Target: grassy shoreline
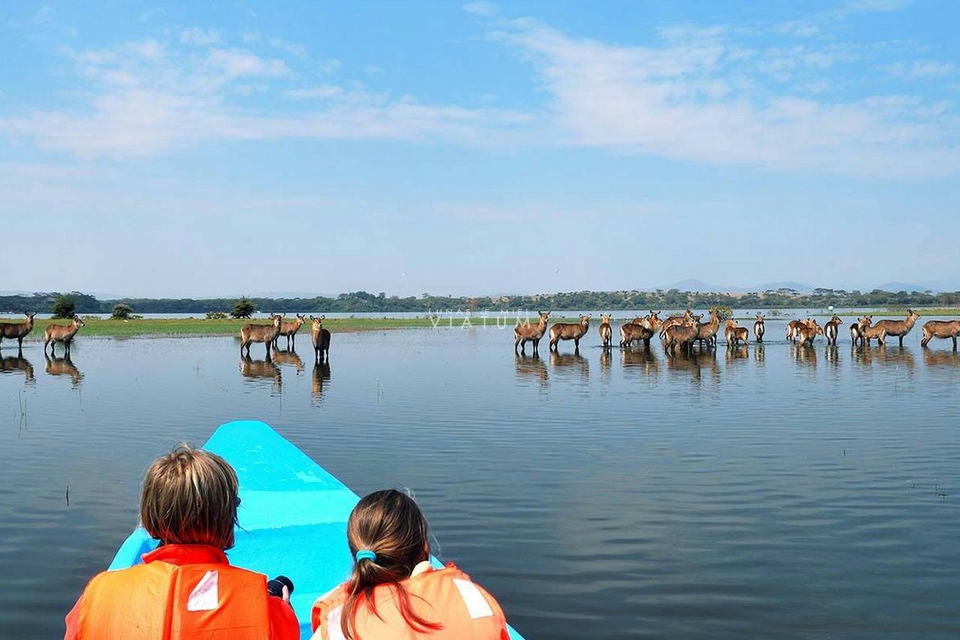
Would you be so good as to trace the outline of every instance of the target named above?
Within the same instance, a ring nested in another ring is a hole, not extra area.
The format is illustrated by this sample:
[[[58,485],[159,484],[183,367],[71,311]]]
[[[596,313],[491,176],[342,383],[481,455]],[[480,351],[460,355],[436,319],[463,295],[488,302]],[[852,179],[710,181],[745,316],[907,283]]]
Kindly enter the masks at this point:
[[[238,320],[230,319],[212,320],[193,318],[157,319],[153,318],[124,320],[89,318],[84,318],[85,326],[80,329],[79,336],[116,338],[135,337],[195,337],[238,336],[241,327],[247,324],[269,324],[266,320]],[[444,314],[440,316],[405,318],[369,317],[332,318],[324,320],[324,327],[335,333],[344,333],[414,329],[458,329],[469,328],[512,329],[517,321],[516,315],[503,317],[475,315],[466,324],[466,318],[461,314]],[[69,324],[66,320],[37,319],[32,332],[26,337],[25,341],[42,341],[45,328],[50,324]],[[921,316],[960,316],[960,309],[920,309]],[[578,322],[578,317],[558,315],[550,318],[550,324],[557,322]],[[898,310],[874,313],[878,316],[902,317],[904,312]],[[309,338],[310,326],[309,320],[299,331],[299,335]],[[613,323],[625,323],[633,317],[618,317],[614,311]],[[792,316],[784,315],[770,317],[768,312],[767,320],[791,320]],[[840,312],[841,317],[862,315],[854,312]],[[599,326],[600,317],[592,317],[591,326]],[[740,321],[753,320],[753,316],[747,317],[734,316]],[[812,314],[816,316],[830,316],[827,312]],[[10,344],[10,339],[4,339],[4,345]],[[8,322],[16,318],[3,318]]]

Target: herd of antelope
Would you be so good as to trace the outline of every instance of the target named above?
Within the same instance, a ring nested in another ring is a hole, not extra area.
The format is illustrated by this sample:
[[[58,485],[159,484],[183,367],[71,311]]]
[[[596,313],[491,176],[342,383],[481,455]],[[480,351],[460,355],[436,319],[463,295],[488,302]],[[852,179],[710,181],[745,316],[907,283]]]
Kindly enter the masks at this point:
[[[241,344],[240,353],[243,358],[245,349],[247,358],[250,354],[250,345],[255,342],[264,343],[266,351],[266,360],[271,361],[271,350],[277,353],[279,338],[283,335],[286,339],[287,351],[295,347],[295,336],[308,317],[297,313],[294,320],[290,322],[284,322],[282,314],[270,314],[271,323],[266,325],[262,324],[248,324],[242,327],[240,331]],[[311,315],[311,336],[315,357],[315,365],[328,361],[331,332],[322,325],[325,315],[317,317]]]
[[[750,332],[748,328],[739,326],[735,319],[724,319],[718,311],[711,311],[709,320],[703,322],[703,316],[694,314],[689,308],[685,313],[661,320],[657,310],[619,326],[620,348],[628,348],[641,341],[647,349],[653,336],[660,336],[665,352],[672,354],[679,350],[688,354],[696,343],[701,349],[715,347],[722,322],[726,344],[731,347],[748,343]],[[909,310],[904,320],[880,320],[874,324],[872,315],[861,317],[849,327],[853,346],[869,346],[874,338],[881,345],[885,345],[887,337],[897,337],[902,348],[904,337],[911,331],[920,316],[915,310]],[[815,319],[791,320],[786,327],[786,340],[810,347],[818,335],[823,335],[828,345],[837,345],[842,319],[835,314],[821,327]],[[578,353],[580,339],[589,331],[590,314],[580,316],[580,323],[555,323],[549,329],[549,350],[557,353],[559,341],[573,340]],[[540,311],[538,323],[519,323],[515,328],[515,351],[525,355],[526,342],[532,342],[534,355],[538,353],[539,340],[546,334],[550,312]],[[926,347],[932,338],[951,338],[955,351],[960,330],[960,320],[945,321],[931,320],[923,325],[921,346]],[[611,314],[602,314],[599,334],[603,350],[612,349],[614,331],[610,321]],[[765,314],[758,312],[752,328],[755,341],[762,344],[765,332]]]
[[[295,346],[295,336],[307,319],[305,315],[297,314],[293,322],[283,322],[283,315],[271,314],[271,324],[246,324],[240,331],[241,344],[240,353],[249,357],[251,344],[255,342],[265,343],[267,360],[271,360],[271,350],[277,351],[279,336],[286,337],[288,350]],[[77,315],[73,315],[69,325],[51,324],[46,327],[44,334],[44,355],[49,345],[51,356],[55,355],[55,348],[58,342],[63,344],[66,357],[69,357],[72,340],[79,330],[86,323]],[[311,335],[316,365],[328,360],[331,335],[329,330],[323,327],[324,314],[318,317],[310,316],[312,327]],[[22,357],[22,345],[24,338],[30,334],[34,327],[35,312],[27,312],[26,321],[17,323],[0,322],[0,351],[3,339],[17,340],[19,353]]]

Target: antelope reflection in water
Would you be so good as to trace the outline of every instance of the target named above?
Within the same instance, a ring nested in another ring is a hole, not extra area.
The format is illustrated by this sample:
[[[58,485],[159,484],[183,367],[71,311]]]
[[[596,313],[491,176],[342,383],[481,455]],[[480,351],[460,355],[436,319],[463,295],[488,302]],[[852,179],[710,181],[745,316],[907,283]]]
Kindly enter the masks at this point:
[[[801,343],[791,344],[789,346],[793,359],[799,364],[815,369],[817,365],[817,351],[815,347],[810,344]]]
[[[825,360],[836,368],[839,364],[839,351],[838,347],[835,343],[833,344],[827,344],[825,351]]]
[[[759,366],[763,366],[765,359],[765,347],[763,343],[758,342],[758,343],[754,345],[753,351],[754,355],[754,359],[758,367]]]
[[[552,351],[550,359],[552,367],[556,368],[556,375],[568,376],[576,371],[583,380],[589,380],[589,361],[583,356],[576,352],[572,354],[562,354],[556,351]]]
[[[711,349],[704,351],[694,350],[689,354],[678,352],[665,358],[668,371],[688,373],[695,382],[701,382],[705,369],[711,374],[715,381],[719,382],[720,374],[720,368],[716,358],[716,351]]]
[[[530,380],[534,380],[538,381],[541,387],[546,387],[549,376],[547,367],[545,362],[534,351],[534,355],[530,356],[515,354],[515,375],[518,381]]]
[[[621,368],[625,370],[634,370],[646,375],[659,373],[659,360],[654,351],[647,348],[626,348],[621,350]]]
[[[749,357],[749,349],[747,345],[728,344],[726,348],[725,359],[725,363],[728,365],[745,362]]]
[[[903,347],[880,345],[879,348],[873,349],[866,347],[853,347],[852,352],[853,361],[860,366],[867,367],[877,366],[886,367],[903,367],[908,373],[912,373],[916,365],[915,356],[909,348]]]
[[[272,361],[278,365],[291,366],[295,367],[298,373],[305,370],[305,366],[303,361],[294,349],[282,350],[274,347]]]
[[[63,357],[58,357],[45,354],[46,365],[45,368],[46,373],[52,376],[61,376],[65,375],[71,378],[73,388],[78,388],[84,376],[72,362],[69,352]]]
[[[22,372],[25,377],[25,384],[35,384],[34,368],[31,362],[22,356],[16,356],[14,357],[0,357],[0,373],[5,373]]]
[[[318,400],[322,399],[322,395],[324,390],[324,385],[329,383],[331,375],[331,371],[329,363],[325,361],[321,363],[316,363],[313,368],[312,375],[312,379],[311,394],[314,399]]]
[[[924,362],[925,365],[929,366],[960,367],[960,353],[954,350],[932,350],[927,348],[922,350]]]
[[[280,368],[271,360],[267,359],[263,360],[254,360],[248,355],[241,356],[240,369],[241,375],[246,378],[257,379],[270,379],[274,382],[272,386],[274,391],[279,392],[282,384]]]

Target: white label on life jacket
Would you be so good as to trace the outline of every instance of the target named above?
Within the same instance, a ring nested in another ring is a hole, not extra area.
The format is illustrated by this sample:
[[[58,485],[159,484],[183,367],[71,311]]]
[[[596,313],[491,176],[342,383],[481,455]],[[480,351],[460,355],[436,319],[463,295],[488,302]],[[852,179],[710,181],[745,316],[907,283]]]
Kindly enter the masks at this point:
[[[187,611],[208,611],[215,610],[219,607],[218,596],[218,571],[214,570],[206,571],[206,573],[193,590],[188,598]]]
[[[341,606],[334,609],[328,614],[326,622],[327,628],[327,635],[329,640],[345,640],[341,626],[342,611],[343,607]],[[321,628],[318,628],[316,637],[320,638]]]
[[[461,595],[472,619],[487,617],[495,615],[478,587],[472,582],[455,578],[453,581]]]

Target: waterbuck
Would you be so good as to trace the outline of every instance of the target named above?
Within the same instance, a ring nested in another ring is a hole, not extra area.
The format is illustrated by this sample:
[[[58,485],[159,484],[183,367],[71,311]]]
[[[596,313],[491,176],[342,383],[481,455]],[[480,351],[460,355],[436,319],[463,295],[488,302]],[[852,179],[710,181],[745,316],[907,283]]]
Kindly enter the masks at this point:
[[[957,338],[960,333],[960,320],[942,321],[931,320],[925,323],[922,328],[923,336],[921,343],[921,347],[926,347],[929,342],[932,338],[938,338],[942,339],[951,338],[953,343],[953,350],[957,351]]]
[[[872,316],[865,316],[860,329],[863,343],[867,346],[869,346],[872,339],[877,339],[879,345],[885,345],[886,329],[882,325],[872,326]]]
[[[736,346],[741,340],[745,346],[748,342],[749,330],[745,327],[740,327],[734,319],[728,319],[725,323],[725,338],[728,346]]]
[[[296,314],[296,319],[291,322],[281,322],[280,329],[278,336],[273,341],[273,347],[275,352],[278,346],[278,340],[281,335],[287,337],[287,351],[295,347],[295,336],[306,320],[306,315]]]
[[[823,326],[823,335],[824,335],[828,345],[832,345],[836,346],[839,332],[838,327],[843,324],[842,319],[835,315],[833,315],[831,319]]]
[[[894,336],[899,338],[899,346],[903,347],[903,337],[911,331],[920,315],[913,310],[908,310],[905,320],[890,320],[886,319],[878,321],[874,327],[883,327],[886,336]]]
[[[69,355],[72,340],[77,332],[85,323],[77,314],[72,317],[72,323],[68,325],[50,324],[45,330],[45,334],[44,353],[46,354],[47,345],[50,345],[50,354],[54,354],[56,343],[60,342],[64,344],[64,349],[65,355]]]
[[[701,349],[705,340],[707,343],[707,347],[715,346],[716,342],[716,335],[720,326],[721,317],[719,312],[715,311],[710,311],[710,321],[706,323],[698,323],[698,333],[697,340]]]
[[[556,323],[550,327],[550,332],[549,351],[558,351],[558,342],[561,340],[574,340],[575,344],[575,352],[579,352],[579,340],[588,332],[590,315],[580,315],[580,322],[576,324],[570,323]]]
[[[315,317],[311,315],[310,318],[312,322],[311,338],[315,353],[315,364],[318,364],[329,361],[329,349],[331,334],[329,330],[323,328],[322,323],[326,316]]]
[[[688,308],[682,315],[669,317],[661,323],[659,337],[663,340],[666,336],[666,331],[669,327],[682,324],[693,317],[693,312]]]
[[[601,314],[601,324],[599,328],[599,333],[601,340],[603,349],[606,350],[612,347],[612,329],[610,323],[610,314]]]
[[[35,312],[26,312],[27,321],[18,323],[10,323],[6,322],[0,323],[0,348],[2,348],[2,341],[4,338],[11,339],[17,339],[18,343],[18,350],[22,355],[22,344],[23,338],[31,332],[34,326],[34,320]]]
[[[629,348],[634,341],[641,340],[644,342],[644,346],[648,349],[651,338],[659,332],[660,328],[660,321],[658,317],[659,312],[651,310],[649,315],[645,317],[639,317],[635,319],[630,323],[622,325],[620,329],[620,348]]]
[[[680,324],[675,324],[668,327],[662,332],[665,336],[664,351],[670,354],[674,354],[678,345],[683,353],[690,353],[693,342],[697,340],[699,333],[699,316],[694,316]]]
[[[515,354],[517,351],[517,345],[520,345],[520,353],[525,355],[525,345],[527,341],[533,341],[533,353],[537,355],[539,342],[546,331],[547,321],[551,311],[544,312],[539,310],[539,321],[535,326],[528,323],[530,322],[518,323],[515,327]]]
[[[763,342],[763,336],[765,332],[765,326],[764,322],[765,318],[765,315],[759,312],[756,315],[756,319],[753,328],[754,333],[756,340],[756,342],[761,343]]]
[[[800,329],[805,326],[811,326],[811,319],[807,318],[806,320],[792,320],[787,324],[785,338],[789,341],[796,341],[798,338]]]
[[[803,323],[799,328],[797,332],[797,341],[800,346],[811,346],[817,335],[822,335],[824,332],[823,328],[819,326],[815,320],[812,320],[808,323]]]
[[[269,362],[271,358],[271,345],[277,337],[279,333],[282,320],[282,316],[278,314],[271,314],[272,323],[268,325],[254,324],[245,325],[240,331],[241,344],[240,349],[241,356],[244,356],[244,349],[246,349],[246,354],[249,358],[250,352],[250,345],[254,342],[261,342],[265,344],[266,354],[266,358]]]
[[[869,325],[873,321],[869,317],[865,316],[860,318],[855,322],[850,325],[850,333],[853,346],[862,345],[864,344],[864,340],[862,331],[864,326]]]

